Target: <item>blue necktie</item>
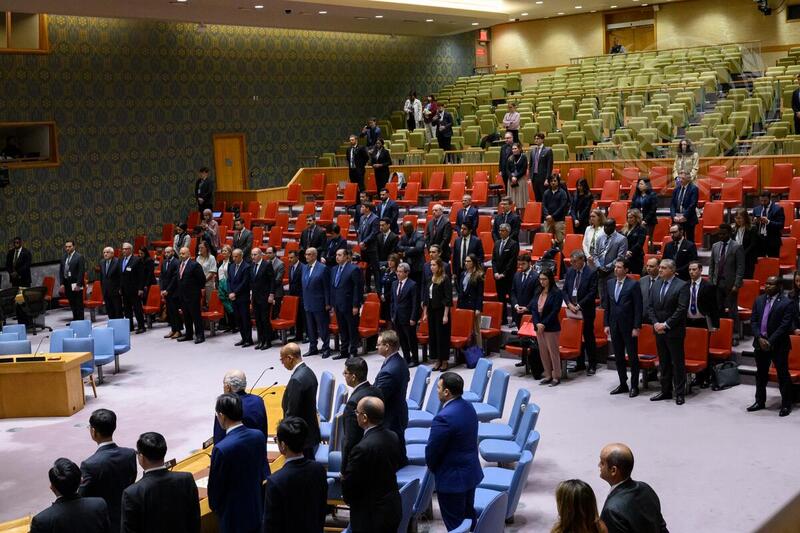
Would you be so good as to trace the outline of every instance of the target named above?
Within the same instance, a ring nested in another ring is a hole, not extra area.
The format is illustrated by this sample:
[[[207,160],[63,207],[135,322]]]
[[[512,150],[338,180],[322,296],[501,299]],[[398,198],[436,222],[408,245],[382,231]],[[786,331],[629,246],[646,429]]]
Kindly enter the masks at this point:
[[[127,268],[128,258],[129,257],[125,257],[123,260],[123,270],[125,270]]]
[[[694,281],[692,284],[691,297],[691,303],[690,310],[692,314],[697,314],[697,285]]]
[[[660,293],[660,301],[663,302],[665,294],[667,290],[669,283],[670,282],[664,282],[662,285]]]
[[[339,286],[340,281],[343,268],[344,267],[340,265],[337,271],[337,273],[335,279],[335,286]]]

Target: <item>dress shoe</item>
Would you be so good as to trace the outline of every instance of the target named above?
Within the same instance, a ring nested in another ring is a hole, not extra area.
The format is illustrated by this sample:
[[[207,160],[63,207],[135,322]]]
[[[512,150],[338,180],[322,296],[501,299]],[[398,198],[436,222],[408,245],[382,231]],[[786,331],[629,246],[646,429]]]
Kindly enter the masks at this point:
[[[182,337],[177,338],[178,342],[184,342],[193,340],[193,338],[188,336],[182,336]]]
[[[417,361],[413,361],[408,364],[408,368],[413,368],[418,366],[421,364]]]
[[[582,365],[576,365],[573,370],[575,372],[586,370],[586,368],[585,364],[580,364]]]
[[[171,338],[176,334],[173,332],[171,332],[166,335],[163,336],[163,338],[168,339],[166,338]]]
[[[782,417],[788,416],[791,412],[791,408],[789,407],[782,407],[779,412],[779,416]]]
[[[765,409],[765,404],[757,402],[755,402],[745,410],[748,412],[753,412]]]
[[[639,389],[634,387],[633,389],[632,387],[629,393],[629,397],[632,398],[637,397],[639,394]]]
[[[552,383],[550,383],[549,387],[554,387],[560,385],[561,381],[560,379],[555,379],[557,380],[552,380]]]
[[[311,350],[302,355],[304,358],[307,357],[319,355],[319,352],[316,350]]]
[[[263,344],[264,343],[256,342],[254,346],[254,350],[260,350],[262,348]]]
[[[348,358],[348,354],[346,353],[340,353],[332,357],[332,359],[335,360],[339,360],[346,359]]]
[[[141,334],[146,332],[146,328],[139,328],[134,332],[137,334]]]
[[[651,397],[650,396],[650,401],[655,401],[668,400],[672,399],[672,394],[661,392],[659,392],[659,393]]]
[[[262,347],[258,348],[263,351],[268,349],[271,348],[271,343],[266,343],[260,346]]]
[[[589,367],[586,372],[587,376],[591,376],[596,374],[596,368],[592,367]]]
[[[246,341],[248,342],[244,342],[241,346],[242,348],[246,348],[254,345],[255,344],[251,341]]]
[[[205,342],[205,338],[198,338],[194,340],[194,344],[200,344]]]
[[[331,352],[329,351],[323,351],[321,358],[324,359],[330,358],[331,356]]]
[[[243,340],[241,340],[236,343],[233,345],[238,347],[244,345],[245,343],[245,341]]]
[[[611,395],[616,395],[626,393],[630,391],[630,390],[627,385],[625,385],[621,384],[610,392]]]
[[[685,397],[682,395],[677,395],[675,400],[677,405],[683,405],[685,402]]]
[[[540,385],[548,385],[554,380],[551,378],[547,378],[549,379],[544,379],[540,381]]]
[[[517,363],[516,362],[515,367],[522,367],[526,366],[526,363],[523,361],[521,361]]]

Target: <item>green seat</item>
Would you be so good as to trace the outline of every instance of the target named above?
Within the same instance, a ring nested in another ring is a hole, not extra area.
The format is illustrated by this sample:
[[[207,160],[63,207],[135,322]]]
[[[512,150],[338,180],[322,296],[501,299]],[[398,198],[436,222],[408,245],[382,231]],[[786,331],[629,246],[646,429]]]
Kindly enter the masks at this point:
[[[569,150],[567,144],[557,144],[552,147],[553,157],[553,161],[569,161]]]
[[[443,155],[437,152],[432,151],[427,153],[426,153],[424,158],[425,164],[429,165],[431,164],[438,165],[443,163],[444,159]]]
[[[603,130],[602,121],[599,119],[593,119],[583,124],[582,129],[586,136],[588,142],[600,142],[603,138]]]
[[[456,150],[463,150],[465,145],[465,141],[463,136],[457,135],[455,135],[451,137],[451,144],[453,149]]]
[[[425,143],[425,134],[421,131],[417,130],[410,133],[408,138],[409,146],[414,149],[420,149],[424,147]]]
[[[499,151],[492,150],[484,152],[483,157],[483,163],[499,163],[500,155]]]
[[[562,100],[558,108],[558,113],[559,117],[562,121],[566,121],[573,120],[575,116],[575,100]]]
[[[476,147],[480,145],[481,132],[479,127],[473,126],[469,126],[464,132],[464,141],[466,146]]]
[[[720,140],[715,138],[702,138],[696,143],[696,147],[698,154],[702,157],[716,157],[720,155]]]
[[[519,132],[520,140],[523,143],[532,144],[535,136],[538,131],[538,124],[534,123],[527,124],[521,127]]]
[[[659,133],[660,139],[663,141],[670,141],[673,137],[673,133],[674,127],[672,117],[669,115],[662,115],[653,120],[653,127],[657,129]]]
[[[719,113],[706,113],[700,121],[700,124],[710,130],[722,122],[722,115]]]
[[[582,146],[587,144],[587,135],[583,132],[575,132],[567,135],[565,142],[569,149],[570,153],[577,153],[578,151],[577,146]]]
[[[621,159],[639,159],[641,155],[640,150],[638,144],[633,145],[629,145],[625,144],[620,149]]]
[[[734,124],[721,124],[713,127],[713,136],[719,139],[721,149],[726,152],[735,146],[736,134],[736,130]]]
[[[624,142],[633,140],[632,130],[625,130],[619,129],[612,135],[612,142],[615,144],[623,144]]]
[[[787,154],[796,155],[800,154],[800,139],[786,139],[783,143],[783,154]]]
[[[564,144],[564,139],[563,134],[559,132],[552,132],[545,135],[544,144],[546,146],[551,147],[556,144]]]
[[[771,156],[776,154],[776,145],[774,137],[764,136],[756,139],[757,142],[753,142],[751,146],[750,154],[756,156]]]
[[[708,136],[706,127],[702,125],[696,126],[689,126],[686,130],[685,137],[694,142],[696,142],[703,138]]]
[[[490,92],[492,101],[504,101],[506,98],[506,88],[502,85],[492,85]]]
[[[616,159],[616,147],[612,143],[602,142],[596,146],[594,153],[594,160],[611,160]]]
[[[317,158],[317,166],[320,167],[331,167],[335,166],[335,158],[333,158],[329,156],[321,156]]]
[[[672,117],[674,125],[679,128],[682,128],[688,125],[688,116],[685,108],[683,104],[670,104],[667,110],[666,114]]]
[[[538,130],[541,132],[546,133],[554,131],[554,119],[552,115],[540,114],[537,118],[536,124],[538,125]]]
[[[789,133],[789,128],[787,123],[777,122],[770,125],[767,129],[767,134],[776,138],[785,138]]]
[[[655,153],[655,143],[659,142],[659,133],[657,129],[653,128],[642,128],[637,135],[637,141],[639,141],[641,150],[646,153]]]
[[[482,136],[490,135],[496,132],[497,128],[495,123],[493,119],[484,119],[486,118],[480,120],[480,132]]]
[[[732,113],[730,117],[730,122],[734,128],[735,136],[738,138],[745,138],[750,136],[751,130],[751,116],[749,111],[738,111]]]
[[[617,128],[618,124],[618,117],[617,113],[609,111],[600,111],[600,121],[601,119],[603,129],[612,132]]]

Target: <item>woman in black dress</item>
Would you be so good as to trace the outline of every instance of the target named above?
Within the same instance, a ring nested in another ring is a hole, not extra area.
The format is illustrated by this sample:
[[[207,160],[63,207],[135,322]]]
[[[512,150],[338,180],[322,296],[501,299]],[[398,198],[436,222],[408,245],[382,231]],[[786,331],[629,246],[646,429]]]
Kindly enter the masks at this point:
[[[482,346],[482,338],[480,330],[480,322],[483,306],[484,282],[484,274],[482,266],[480,262],[475,254],[469,254],[464,263],[464,270],[456,281],[458,298],[457,309],[467,309],[473,311],[473,326],[474,344],[478,346]]]
[[[627,221],[621,232],[626,236],[628,248],[626,254],[629,272],[633,274],[641,275],[644,264],[644,247],[647,237],[647,231],[645,227],[642,223],[642,212],[635,208],[628,210]]]
[[[631,202],[631,207],[640,210],[643,220],[647,227],[647,232],[648,236],[652,237],[654,229],[657,223],[657,217],[658,195],[652,190],[652,185],[649,179],[643,178],[637,182],[637,187]]]
[[[390,313],[392,297],[392,283],[398,280],[396,270],[399,263],[399,255],[392,253],[387,258],[387,265],[381,280],[381,292],[380,297],[381,303],[380,318],[388,322],[390,319]]]
[[[450,316],[450,309],[452,305],[452,285],[449,277],[444,273],[444,265],[441,259],[435,259],[430,262],[431,274],[430,280],[424,288],[422,301],[423,311],[421,321],[428,321],[429,335],[429,343],[430,357],[437,361],[432,370],[448,370],[451,331]]]
[[[580,178],[576,184],[576,192],[572,200],[570,213],[573,218],[574,230],[576,234],[584,234],[589,224],[589,219],[592,205],[594,201],[594,198],[590,191],[588,181],[584,178]]]
[[[745,257],[745,266],[744,279],[752,279],[758,254],[759,242],[758,230],[752,223],[750,215],[745,208],[740,208],[736,211],[734,219],[733,238],[743,249]]]
[[[156,284],[155,271],[155,263],[147,246],[143,246],[138,250],[138,254],[142,261],[143,265],[143,279],[144,291],[142,295],[142,299],[143,305],[146,305],[148,297],[149,287]]]

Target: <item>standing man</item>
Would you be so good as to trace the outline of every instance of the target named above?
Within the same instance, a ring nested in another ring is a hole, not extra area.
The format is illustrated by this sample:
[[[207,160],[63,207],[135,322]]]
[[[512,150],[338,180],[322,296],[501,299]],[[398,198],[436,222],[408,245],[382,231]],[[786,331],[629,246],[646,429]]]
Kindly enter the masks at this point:
[[[265,260],[272,267],[273,273],[273,277],[270,294],[271,300],[271,312],[270,319],[278,318],[284,294],[283,277],[284,279],[285,266],[282,260],[276,256],[274,247],[268,246],[265,252]],[[277,335],[272,331],[272,336],[269,340],[273,340]]]
[[[366,147],[358,145],[358,136],[350,134],[349,139],[350,145],[347,150],[346,154],[346,158],[349,174],[349,181],[353,183],[357,183],[359,192],[363,191],[365,188],[364,178],[365,174],[365,168],[369,158]]]
[[[719,328],[719,311],[716,291],[712,284],[702,278],[702,264],[698,261],[692,261],[689,265],[689,303],[687,315],[687,327],[697,327],[713,331]]]
[[[404,358],[409,368],[419,366],[418,347],[416,328],[419,317],[420,309],[419,300],[420,290],[414,281],[409,279],[410,266],[404,262],[397,265],[397,280],[393,282],[391,289],[393,296],[391,300],[390,317],[392,324],[397,331]]]
[[[454,276],[458,279],[465,267],[464,265],[465,261],[469,255],[474,254],[478,259],[482,266],[485,258],[483,247],[480,239],[472,235],[474,226],[470,222],[466,221],[459,226],[461,234],[455,241],[453,251],[453,262],[452,267]]]
[[[731,226],[726,224],[720,224],[718,233],[719,241],[712,246],[709,270],[709,282],[716,287],[718,308],[720,316],[728,317],[734,320],[734,331],[738,331],[738,291],[743,284],[745,268],[745,256],[743,247],[737,242],[731,238]],[[734,345],[738,345],[738,339],[734,338]]]
[[[371,157],[370,161],[374,172],[377,189],[380,191],[385,187],[389,180],[390,176],[390,167],[392,164],[390,153],[384,147],[384,142],[382,138],[377,138]]]
[[[121,269],[119,260],[114,257],[114,249],[106,246],[103,250],[103,259],[100,268],[100,278],[105,307],[109,319],[115,319],[123,317],[123,311],[121,293]],[[162,267],[162,280],[164,276],[164,267]],[[165,258],[167,253],[165,248]],[[172,250],[169,246],[167,249]]]
[[[327,502],[328,485],[325,466],[303,456],[303,448],[308,432],[307,424],[300,417],[286,417],[278,423],[276,439],[280,453],[285,457],[284,467],[271,475],[266,486],[263,523],[261,531],[265,533],[318,533],[324,530],[326,513],[328,509]]]
[[[791,105],[793,113],[794,125],[795,126],[794,131],[800,131],[800,73],[795,77],[795,81],[798,86],[792,93],[791,101]]]
[[[474,501],[475,489],[484,477],[480,464],[478,452],[478,419],[473,405],[462,398],[464,381],[456,372],[444,372],[437,382],[437,393],[442,407],[433,420],[429,438],[425,450],[426,464],[434,476],[439,504],[443,520],[448,530],[456,529],[466,518],[475,521]]]
[[[93,412],[89,419],[89,431],[91,439],[97,444],[97,451],[81,463],[81,483],[77,493],[82,497],[99,497],[106,501],[111,525],[110,531],[115,532],[120,531],[121,502],[123,491],[135,481],[137,476],[136,453],[133,449],[118,446],[113,440],[113,434],[116,429],[117,421],[115,413],[107,409],[98,409]]]
[[[510,225],[503,223],[500,227],[500,239],[495,244],[491,259],[498,299],[502,306],[501,324],[507,323],[507,306],[514,275],[517,268],[517,259],[519,255],[519,244],[510,237],[511,229]]]
[[[275,276],[271,262],[263,261],[263,256],[260,248],[254,247],[251,252],[252,264],[249,269],[251,277],[250,286],[252,294],[252,302],[258,337],[255,349],[265,350],[271,347],[272,330],[270,321],[271,305],[275,302],[273,285]]]
[[[759,198],[760,205],[753,209],[753,221],[757,223],[758,233],[762,243],[761,254],[767,257],[780,257],[780,250],[782,241],[781,236],[785,222],[785,214],[782,206],[778,203],[776,199],[771,197],[769,191],[762,191]]]
[[[426,138],[426,142],[429,143],[436,137],[436,126],[432,124],[432,120],[438,113],[438,107],[436,99],[433,95],[428,95],[426,104],[423,109],[423,119]]]
[[[305,356],[318,355],[317,338],[322,340],[322,358],[330,357],[329,336],[329,321],[328,314],[331,308],[330,279],[328,271],[325,266],[317,261],[317,250],[313,248],[308,248],[305,253],[307,264],[302,266],[302,299],[305,312],[306,325],[309,339],[309,350]]]
[[[479,213],[477,208],[472,205],[472,196],[466,193],[462,198],[462,208],[458,210],[456,221],[456,227],[460,228],[465,222],[469,222],[470,226],[473,231],[477,231],[479,220]]]
[[[261,431],[267,439],[267,416],[263,398],[257,395],[247,393],[246,390],[247,383],[246,376],[243,371],[234,369],[225,373],[223,380],[223,394],[236,394],[241,399],[243,413],[242,422],[246,427]],[[226,433],[219,423],[218,419],[215,417],[213,428],[213,442],[216,444],[225,438]]]
[[[527,252],[519,255],[517,262],[518,270],[514,275],[510,296],[510,300],[512,311],[512,318],[518,329],[521,324],[522,315],[531,313],[527,306],[533,299],[534,292],[538,285],[538,277],[531,267],[531,257]],[[521,364],[517,364],[517,366],[525,366],[524,360]]]
[[[372,117],[368,119],[368,124],[363,127],[360,136],[367,138],[366,139],[366,148],[369,149],[373,148],[376,142],[382,136],[381,128],[377,126],[377,122],[376,118]]]
[[[335,314],[339,329],[340,339],[340,354],[333,359],[346,359],[348,355],[353,356],[357,355],[358,348],[360,341],[358,330],[360,308],[363,302],[362,278],[360,268],[351,262],[351,253],[346,247],[336,251],[336,266],[331,267],[330,274],[332,309],[330,314]]]
[[[499,171],[502,177],[506,191],[508,191],[508,184],[511,174],[512,169],[508,162],[508,160],[512,154],[512,147],[514,143],[514,135],[510,132],[506,132],[504,135],[504,144],[500,147],[499,167]]]
[[[205,342],[201,308],[201,292],[205,285],[206,279],[202,267],[190,258],[190,253],[188,247],[182,247],[179,252],[181,260],[178,273],[178,286],[186,331],[183,337],[178,338],[178,342],[191,341],[194,337],[194,343],[199,344]]]
[[[684,227],[680,224],[673,224],[670,228],[670,234],[673,240],[664,247],[663,258],[668,259],[672,259],[676,265],[676,271],[679,278],[685,281],[689,279],[689,275],[688,270],[690,262],[697,260],[698,257],[696,245],[691,241],[685,238]]]
[[[649,295],[653,286],[658,279],[659,261],[657,257],[652,257],[646,262],[645,269],[646,274],[640,278],[639,283],[642,295],[642,307],[643,311],[642,316],[642,323],[651,324],[651,322],[647,311],[649,304]]]
[[[792,405],[792,385],[788,367],[788,356],[791,346],[789,337],[792,332],[792,325],[796,312],[791,301],[781,294],[780,279],[776,276],[771,276],[765,282],[765,293],[756,299],[751,318],[751,326],[754,336],[755,357],[757,366],[755,402],[746,411],[751,412],[766,409],[766,389],[770,364],[774,364],[777,373],[781,400],[779,416],[784,417],[791,413]]]
[[[361,205],[361,218],[358,228],[357,237],[360,249],[361,259],[368,264],[365,282],[365,291],[369,292],[370,288],[370,278],[374,278],[374,292],[380,292],[381,275],[378,261],[377,244],[377,240],[379,232],[379,222],[378,218],[372,211],[372,205],[365,203]]]
[[[6,269],[9,275],[10,281],[12,287],[30,287],[32,283],[31,278],[31,272],[32,254],[28,249],[23,247],[23,243],[21,237],[14,237],[13,242],[13,247],[7,252],[6,259]]]
[[[675,262],[670,259],[662,259],[659,268],[659,281],[655,283],[649,297],[648,312],[654,329],[661,372],[661,392],[651,397],[650,401],[670,400],[674,389],[676,405],[685,404],[685,387],[686,383],[684,342],[689,295],[688,284],[676,276]]]
[[[385,414],[384,421],[386,428],[394,432],[398,437],[402,459],[400,466],[404,466],[408,463],[405,444],[404,433],[408,425],[408,411],[406,399],[408,382],[410,378],[408,367],[399,352],[399,339],[397,333],[391,330],[385,330],[379,335],[378,344],[378,352],[385,360],[373,384],[382,392],[385,404]]]
[[[181,336],[181,332],[183,327],[179,311],[180,307],[180,297],[178,289],[179,273],[180,261],[175,257],[175,253],[173,247],[165,247],[164,254],[159,281],[162,296],[165,300],[166,306],[167,319],[170,325],[170,333],[164,336],[164,338],[176,339]]]
[[[314,215],[310,214],[306,216],[306,227],[301,234],[299,248],[301,257],[304,256],[305,251],[309,248],[314,248],[318,250],[324,250],[326,242],[326,233],[324,229],[317,226]]]
[[[319,258],[322,263],[329,267],[336,266],[336,252],[341,248],[350,249],[346,239],[341,236],[341,229],[336,223],[329,227],[331,235],[325,246],[325,252],[324,256]]]
[[[262,486],[269,473],[269,467],[266,460],[266,439],[261,431],[245,427],[242,422],[243,412],[241,399],[236,394],[222,394],[217,398],[215,412],[220,425],[226,431],[226,437],[213,447],[207,490],[209,508],[217,514],[220,533],[260,533],[263,511]]]
[[[320,434],[316,403],[318,384],[315,374],[303,361],[299,346],[293,342],[281,347],[280,354],[280,360],[286,370],[291,371],[291,376],[287,384],[282,400],[282,408],[284,417],[296,416],[304,420],[308,427],[308,433],[303,445],[303,453],[306,458],[313,460],[320,441]]]
[[[233,304],[235,314],[238,320],[241,339],[234,345],[245,348],[253,345],[252,336],[252,329],[250,313],[250,300],[252,277],[250,271],[250,265],[244,261],[242,249],[233,249],[232,255],[233,261],[228,266],[228,288],[230,292],[228,296]]]
[[[682,225],[684,230],[685,236],[689,241],[694,242],[694,230],[697,223],[697,205],[699,192],[697,186],[693,184],[689,176],[685,171],[680,171],[679,176],[681,183],[673,192],[670,208],[670,216],[673,222]]]
[[[395,253],[398,241],[398,235],[392,232],[390,220],[387,218],[382,218],[379,222],[380,233],[377,238],[377,247],[378,261],[381,268],[386,267],[389,255]]]
[[[380,188],[380,202],[377,208],[377,215],[380,220],[389,219],[391,231],[396,234],[399,233],[398,219],[400,214],[398,205],[395,201],[391,199],[388,189],[384,188]]]
[[[589,259],[590,265],[597,269],[598,279],[598,283],[600,291],[600,299],[604,302],[605,295],[606,283],[613,271],[614,267],[614,262],[618,259],[624,259],[627,249],[627,238],[616,230],[616,224],[615,219],[611,218],[606,220],[604,227],[604,233],[599,238],[595,247],[596,254]]]
[[[246,251],[253,249],[253,235],[251,231],[244,227],[244,221],[238,218],[234,220],[234,233],[232,245],[233,250],[238,249]],[[249,257],[244,257],[244,262],[249,262],[250,258]]]
[[[564,300],[569,312],[582,319],[583,352],[576,364],[576,371],[586,367],[584,360],[584,353],[588,364],[587,375],[594,375],[596,371],[596,342],[594,330],[596,311],[595,299],[597,294],[597,282],[598,278],[596,269],[586,265],[586,258],[584,252],[579,249],[572,252],[570,258],[571,268],[567,271],[563,294]]]
[[[445,104],[439,104],[436,117],[432,119],[432,123],[436,129],[436,138],[440,148],[446,151],[451,150],[451,140],[453,132],[453,118],[451,114],[445,110]]]
[[[500,224],[508,224],[511,229],[511,238],[519,243],[519,236],[521,225],[520,217],[511,210],[512,203],[510,197],[506,196],[500,200],[497,215],[493,218],[492,236],[495,241],[500,239]]]
[[[200,511],[197,485],[189,472],[172,472],[163,464],[167,449],[167,443],[161,434],[153,432],[142,433],[136,443],[136,453],[144,474],[138,482],[126,488],[122,495],[121,532],[126,533],[200,533]]]
[[[371,385],[368,380],[368,365],[362,357],[351,357],[345,361],[345,367],[343,373],[346,383],[352,390],[345,405],[343,413],[343,426],[344,438],[342,442],[341,461],[341,472],[346,471],[350,450],[362,439],[364,431],[358,423],[357,406],[361,399],[370,396],[383,400],[382,392],[377,388]]]
[[[544,142],[545,134],[540,132],[535,134],[533,146],[531,148],[529,160],[530,176],[535,197],[537,202],[542,202],[546,184],[552,174],[553,162],[553,153],[551,149],[543,144]]]
[[[425,244],[428,249],[434,244],[439,246],[441,253],[441,259],[448,263],[451,255],[450,250],[450,245],[452,233],[452,226],[448,219],[443,213],[443,208],[441,204],[435,204],[432,210],[433,216],[432,220],[427,225],[425,235]]]
[[[204,166],[199,169],[198,173],[198,177],[195,184],[195,196],[198,210],[201,214],[206,208],[213,209],[213,199],[214,187],[213,183],[209,178],[209,168]]]
[[[298,297],[298,301],[295,331],[295,336],[291,341],[301,343],[304,336],[306,315],[303,299],[303,266],[299,259],[299,254],[297,250],[293,250],[288,253],[289,261],[289,295]]]
[[[387,533],[397,531],[402,515],[402,505],[397,483],[396,471],[403,466],[405,455],[395,434],[384,426],[384,404],[379,398],[368,396],[361,399],[357,405],[356,412],[358,424],[363,431],[363,438],[351,449],[347,466],[342,472],[342,490],[343,498],[350,507],[350,526],[353,533]]]
[[[84,320],[83,288],[86,269],[85,261],[82,255],[76,251],[75,245],[73,240],[66,240],[64,247],[65,252],[60,264],[59,278],[61,283],[61,289],[68,301],[72,314],[72,320]]]
[[[123,308],[125,317],[129,319],[130,325],[130,331],[134,331],[134,323],[133,319],[135,314],[137,326],[136,333],[144,333],[146,330],[142,303],[145,287],[144,270],[143,265],[138,256],[133,255],[132,245],[126,242],[122,244],[121,273],[121,287]]]
[[[544,219],[544,232],[553,234],[560,247],[563,244],[565,231],[565,217],[569,214],[570,202],[568,194],[566,190],[560,187],[560,179],[558,174],[553,174],[548,181],[549,187],[543,194],[543,199],[542,212]]]
[[[403,232],[398,241],[396,250],[402,260],[410,266],[411,270],[410,277],[419,287],[422,282],[422,275],[424,259],[424,251],[425,243],[421,235],[416,231],[413,223],[409,222],[403,222]]]
[[[638,396],[639,370],[638,347],[638,339],[642,318],[642,300],[641,289],[637,282],[627,277],[628,271],[624,260],[619,259],[615,261],[614,274],[614,279],[608,280],[604,308],[604,331],[606,336],[610,336],[615,356],[615,364],[619,378],[619,385],[611,391],[612,395],[628,393],[631,398]],[[631,384],[629,389],[627,382],[626,365],[626,351],[630,362],[631,374]]]

